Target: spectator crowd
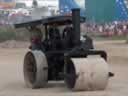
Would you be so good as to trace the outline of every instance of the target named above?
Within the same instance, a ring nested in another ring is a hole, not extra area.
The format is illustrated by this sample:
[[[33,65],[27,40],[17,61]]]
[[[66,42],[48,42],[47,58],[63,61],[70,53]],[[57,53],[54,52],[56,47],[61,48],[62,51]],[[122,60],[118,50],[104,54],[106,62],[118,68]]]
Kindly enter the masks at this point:
[[[93,23],[95,22],[91,23],[86,23],[86,30],[87,32],[96,33],[97,32],[102,34],[103,35],[107,36],[120,35],[127,35],[128,33],[128,21],[113,21],[115,22],[101,23]]]

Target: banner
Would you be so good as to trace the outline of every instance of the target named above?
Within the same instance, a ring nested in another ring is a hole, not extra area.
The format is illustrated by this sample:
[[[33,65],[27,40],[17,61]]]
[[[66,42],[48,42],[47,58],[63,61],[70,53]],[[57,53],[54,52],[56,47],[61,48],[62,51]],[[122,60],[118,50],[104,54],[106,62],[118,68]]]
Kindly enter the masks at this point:
[[[128,20],[128,0],[116,0],[116,7],[115,16],[115,20]]]
[[[69,13],[70,15],[71,9],[76,8],[80,8],[80,14],[81,16],[85,16],[85,0],[59,0],[59,10],[61,14],[63,14],[67,13],[65,14]]]

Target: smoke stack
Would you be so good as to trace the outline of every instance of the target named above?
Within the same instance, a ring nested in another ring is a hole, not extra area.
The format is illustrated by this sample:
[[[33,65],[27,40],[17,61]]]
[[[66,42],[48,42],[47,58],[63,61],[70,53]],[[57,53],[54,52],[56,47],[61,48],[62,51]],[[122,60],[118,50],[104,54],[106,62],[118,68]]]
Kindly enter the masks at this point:
[[[73,30],[73,35],[72,33],[73,37],[73,42],[74,46],[76,46],[80,44],[80,9],[78,8],[74,8],[76,9],[72,9],[72,16]]]

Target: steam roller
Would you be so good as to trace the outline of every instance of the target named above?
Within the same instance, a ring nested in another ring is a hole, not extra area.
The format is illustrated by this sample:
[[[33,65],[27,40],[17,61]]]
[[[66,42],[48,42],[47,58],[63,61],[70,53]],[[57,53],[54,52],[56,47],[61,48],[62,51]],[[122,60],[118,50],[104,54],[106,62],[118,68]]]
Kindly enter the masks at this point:
[[[93,43],[92,39],[88,36],[87,35],[81,36],[80,31],[80,25],[81,23],[85,23],[85,17],[81,17],[80,14],[80,9],[72,9],[72,15],[68,16],[66,15],[62,16],[56,16],[44,18],[40,20],[25,22],[26,23],[15,24],[15,28],[19,28],[24,27],[29,31],[31,32],[35,32],[36,36],[32,37],[31,40],[31,44],[29,48],[30,50],[25,56],[24,61],[24,65],[23,69],[24,75],[24,79],[27,87],[32,88],[41,88],[47,86],[48,81],[55,81],[64,80],[64,81],[68,88],[74,91],[86,91],[103,90],[106,88],[110,77],[114,76],[114,74],[109,70],[109,66],[107,63],[107,54],[106,52],[102,50],[98,50],[94,49]],[[44,26],[43,29],[44,27],[43,33],[38,25]],[[40,36],[41,34],[44,33],[44,36]],[[63,31],[59,31],[62,30],[63,27]],[[36,34],[40,32],[42,33]]]

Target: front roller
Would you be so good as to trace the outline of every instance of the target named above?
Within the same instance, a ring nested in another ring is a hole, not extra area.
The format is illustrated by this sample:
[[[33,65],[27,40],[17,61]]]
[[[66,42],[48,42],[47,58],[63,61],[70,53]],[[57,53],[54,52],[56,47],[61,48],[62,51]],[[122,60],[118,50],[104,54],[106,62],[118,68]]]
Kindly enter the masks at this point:
[[[69,62],[68,63],[67,65],[66,63],[65,72],[65,81],[68,87],[75,91],[86,91],[101,90],[105,89],[108,83],[109,76],[109,72],[108,65],[105,60],[99,57],[89,57],[87,58],[71,58]]]
[[[24,74],[24,79],[27,86],[27,87],[34,88],[39,88],[43,87],[47,84],[48,76],[48,66],[45,54],[43,52],[39,51],[30,51],[25,55],[24,62],[24,70],[23,68]]]

